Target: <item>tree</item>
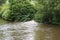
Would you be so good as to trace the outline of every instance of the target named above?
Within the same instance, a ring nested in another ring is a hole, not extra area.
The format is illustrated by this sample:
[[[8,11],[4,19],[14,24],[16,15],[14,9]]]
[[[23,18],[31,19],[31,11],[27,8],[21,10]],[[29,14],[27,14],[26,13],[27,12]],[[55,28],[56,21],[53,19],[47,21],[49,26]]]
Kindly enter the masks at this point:
[[[35,16],[35,20],[39,22],[46,23],[51,23],[55,24],[60,23],[60,0],[37,0],[37,1],[40,5],[39,4],[39,9],[37,15]],[[42,5],[42,9],[41,7]],[[39,15],[38,16],[38,14],[39,14]],[[39,17],[36,17],[37,16]]]

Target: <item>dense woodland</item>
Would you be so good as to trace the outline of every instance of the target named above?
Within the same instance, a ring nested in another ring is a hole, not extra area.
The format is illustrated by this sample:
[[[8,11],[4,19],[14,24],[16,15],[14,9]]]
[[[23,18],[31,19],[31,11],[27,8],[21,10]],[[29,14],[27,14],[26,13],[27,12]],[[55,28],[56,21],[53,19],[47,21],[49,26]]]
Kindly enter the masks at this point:
[[[15,22],[20,21],[20,22],[27,21],[34,20],[40,23],[47,23],[56,24],[60,24],[60,0],[0,0],[0,18],[1,18],[7,21],[17,21]]]

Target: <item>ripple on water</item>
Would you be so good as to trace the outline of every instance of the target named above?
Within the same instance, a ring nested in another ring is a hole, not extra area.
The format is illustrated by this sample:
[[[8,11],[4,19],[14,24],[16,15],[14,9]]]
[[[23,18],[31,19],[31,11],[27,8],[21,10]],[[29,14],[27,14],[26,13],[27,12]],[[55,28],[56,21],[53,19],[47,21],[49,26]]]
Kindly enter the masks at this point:
[[[34,36],[33,38],[34,34],[34,29],[36,28],[37,24],[37,23],[32,20],[32,21],[19,23],[10,24],[12,23],[5,24],[0,26],[0,31],[3,31],[1,32],[2,34],[2,35],[0,34],[2,36],[3,36],[2,39],[0,39],[1,40],[34,40]]]

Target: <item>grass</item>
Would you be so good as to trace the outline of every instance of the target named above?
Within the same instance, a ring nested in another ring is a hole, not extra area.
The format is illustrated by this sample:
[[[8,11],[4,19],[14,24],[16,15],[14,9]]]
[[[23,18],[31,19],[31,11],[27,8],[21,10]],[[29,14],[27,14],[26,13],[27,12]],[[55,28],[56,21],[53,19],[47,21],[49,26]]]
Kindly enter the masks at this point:
[[[7,23],[8,22],[2,19],[0,19],[0,25]]]

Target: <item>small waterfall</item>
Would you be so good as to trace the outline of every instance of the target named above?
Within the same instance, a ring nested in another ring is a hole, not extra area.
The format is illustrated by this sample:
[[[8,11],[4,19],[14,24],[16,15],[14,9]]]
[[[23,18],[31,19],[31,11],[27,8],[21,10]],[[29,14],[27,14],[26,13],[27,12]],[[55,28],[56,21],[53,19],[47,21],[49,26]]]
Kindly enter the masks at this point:
[[[20,22],[16,23],[12,23],[14,24],[10,23],[6,24],[0,26],[0,31],[3,31],[2,34],[3,32],[3,36],[2,39],[0,39],[1,40],[34,40],[34,31],[37,25],[37,23],[33,20],[31,21],[26,22],[18,23]]]

